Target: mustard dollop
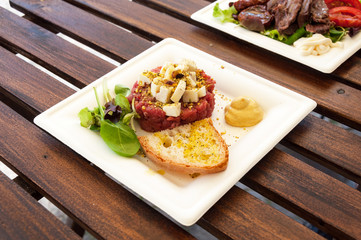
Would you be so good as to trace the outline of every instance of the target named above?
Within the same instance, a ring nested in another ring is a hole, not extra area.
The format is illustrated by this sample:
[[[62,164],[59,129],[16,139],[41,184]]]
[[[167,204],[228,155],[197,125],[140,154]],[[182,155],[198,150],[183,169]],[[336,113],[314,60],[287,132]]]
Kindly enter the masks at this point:
[[[225,117],[226,123],[233,126],[240,127],[250,127],[255,125],[259,123],[263,118],[263,111],[257,102],[250,98],[246,97],[238,97],[232,100],[231,104],[227,105],[225,109]]]

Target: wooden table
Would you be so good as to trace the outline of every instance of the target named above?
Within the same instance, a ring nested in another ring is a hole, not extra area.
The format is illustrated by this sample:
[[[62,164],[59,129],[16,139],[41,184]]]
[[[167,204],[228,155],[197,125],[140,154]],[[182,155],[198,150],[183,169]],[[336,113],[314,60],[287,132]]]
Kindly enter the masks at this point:
[[[231,188],[197,223],[200,228],[218,238],[225,239],[323,239],[321,235],[306,226],[306,222],[329,236],[341,239],[361,239],[361,193],[357,187],[361,182],[361,140],[359,132],[361,128],[361,51],[356,53],[331,74],[325,74],[199,24],[189,19],[192,13],[209,4],[203,0],[172,1],[168,0],[109,0],[105,1],[87,0],[11,0],[11,6],[26,15],[21,17],[0,7],[0,130],[1,134],[0,151],[1,160],[19,176],[12,181],[0,172],[0,239],[77,239],[86,230],[98,239],[195,239],[187,227],[181,227],[118,184],[93,165],[66,146],[33,124],[33,119],[37,115],[113,69],[115,65],[65,40],[59,33],[66,35],[122,64],[166,37],[172,37],[207,52],[244,69],[304,95],[316,101],[318,105],[315,111],[323,117],[310,114],[253,168],[239,181],[261,195],[253,195],[237,186]],[[43,197],[47,198],[67,215],[77,228],[66,225],[37,203]],[[48,71],[47,74],[15,55],[21,54]],[[298,217],[289,217],[269,202],[277,204]],[[60,78],[72,84],[74,88],[55,79]]]

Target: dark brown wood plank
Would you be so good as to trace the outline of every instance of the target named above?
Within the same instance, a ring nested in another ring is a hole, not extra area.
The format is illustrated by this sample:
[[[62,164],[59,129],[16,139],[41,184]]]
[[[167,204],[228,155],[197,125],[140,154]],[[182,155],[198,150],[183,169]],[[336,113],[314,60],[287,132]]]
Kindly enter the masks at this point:
[[[260,192],[270,199],[275,200],[281,205],[293,211],[298,215],[307,220],[322,230],[340,239],[358,239],[361,235],[361,192],[346,185],[308,165],[278,150],[272,150],[266,157],[245,175],[241,182]]]
[[[50,1],[26,0],[15,0],[11,1],[12,8],[13,7],[34,18],[39,18],[38,21],[47,22],[55,29],[87,45],[112,58],[120,62],[123,62],[135,56],[153,45],[153,43],[114,25],[103,19],[99,18],[72,5],[60,0]]]
[[[291,148],[316,161],[334,171],[361,185],[361,137],[331,123],[321,120],[314,116],[310,115],[293,129],[291,133],[286,136],[282,143]]]
[[[194,21],[190,19],[190,15],[197,11],[198,10],[206,6],[211,3],[201,0],[192,0],[182,1],[162,0],[137,0],[135,1],[139,3],[162,12],[166,12],[166,13],[182,19],[189,22]]]
[[[216,236],[221,239],[225,239],[225,235],[232,239],[323,239],[322,237],[299,223],[292,220],[279,212],[275,213],[278,210],[273,209],[270,205],[266,205],[262,202],[246,192],[236,187],[234,187],[223,196],[204,216],[199,222],[201,226],[210,231]]]
[[[361,56],[360,52],[356,53],[346,61],[331,74],[336,75],[345,79],[354,84],[355,86],[356,87],[360,89],[361,83]]]
[[[0,86],[1,100],[18,107],[17,108],[21,111],[23,115],[30,119],[34,118],[38,113],[43,111],[74,93],[75,91],[66,86],[53,78],[17,57],[12,53],[0,47],[0,73],[1,71]]]
[[[336,81],[332,75],[324,74],[272,53],[265,55],[265,51],[250,44],[234,40],[216,32],[211,32],[192,25],[174,18],[168,15],[131,1],[102,1],[80,0],[69,0],[69,2],[75,3],[91,9],[105,16],[115,22],[127,26],[131,25],[133,29],[141,29],[159,39],[173,37],[207,52],[238,66],[309,97],[317,101],[318,105],[317,111],[331,118],[357,129],[361,129],[361,109],[358,107],[360,91]]]
[[[0,144],[0,156],[7,165],[11,165],[12,169],[16,169],[16,173],[28,181],[31,186],[45,196],[67,214],[73,218],[84,228],[98,238],[111,239],[119,239],[119,236],[130,239],[148,239],[150,235],[157,239],[192,239],[192,236],[142,201],[109,178],[100,171],[93,167],[71,150],[29,122],[1,103],[0,108],[0,131],[5,138]]]
[[[20,53],[51,71],[81,87],[95,80],[115,68],[115,66],[84,50],[64,40],[53,33],[38,26],[33,23],[14,14],[0,7],[0,19],[1,23],[0,34],[0,42],[4,45],[16,52]]]
[[[81,238],[54,216],[23,190],[8,178],[0,171],[0,191],[1,195],[0,200],[0,239],[77,239],[81,239]]]

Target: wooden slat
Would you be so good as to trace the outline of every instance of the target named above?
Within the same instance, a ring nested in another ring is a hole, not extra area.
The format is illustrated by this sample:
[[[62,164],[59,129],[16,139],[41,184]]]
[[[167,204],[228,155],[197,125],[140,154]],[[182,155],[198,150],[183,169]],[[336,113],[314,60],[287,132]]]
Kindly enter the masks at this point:
[[[197,9],[196,11],[206,6],[211,3],[201,0],[191,0],[183,1],[161,0],[137,0],[138,3],[148,6],[159,11],[165,12],[169,14],[173,15],[182,19],[190,22],[190,15],[194,13],[196,8]]]
[[[154,44],[113,24],[112,24],[87,12],[81,10],[63,1],[58,0],[52,1],[24,0],[13,0],[11,3],[12,7],[22,11],[29,16],[40,18],[40,21],[47,22],[51,24],[53,28],[87,45],[120,62],[123,62],[133,57],[153,45]]]
[[[37,25],[10,12],[0,7],[0,19],[1,23],[0,34],[0,42],[13,50],[22,54],[62,77],[76,84],[81,87],[95,80],[115,68],[115,66],[76,46],[64,40],[53,33],[42,28]]]
[[[361,56],[360,51],[356,53],[346,61],[338,68],[331,74],[336,75],[345,79],[354,84],[354,87],[360,89],[361,87]]]
[[[0,171],[0,191],[1,195],[0,200],[0,238],[4,239],[82,239],[43,207],[34,199],[8,178]]]
[[[310,115],[293,129],[292,132],[285,137],[282,143],[291,148],[316,161],[334,171],[361,185],[361,137],[331,123],[321,120],[314,116]]]
[[[16,173],[24,178],[38,191],[50,200],[71,217],[78,220],[81,226],[99,238],[112,239],[119,239],[119,236],[131,239],[148,239],[149,236],[153,236],[157,239],[192,239],[193,237],[138,198],[126,190],[102,173],[90,165],[71,150],[30,123],[8,108],[4,104],[0,104],[0,131],[5,138],[0,144],[0,156],[7,165],[11,165],[13,169],[17,169]]]
[[[322,237],[299,223],[294,222],[288,217],[278,212],[269,205],[265,205],[264,203],[242,190],[234,186],[232,189],[225,194],[225,196],[220,199],[215,206],[210,209],[199,222],[201,226],[210,231],[216,236],[221,239],[226,239],[225,235],[230,238],[235,239],[323,239]]]
[[[10,52],[0,47],[0,70],[1,74],[0,83],[1,100],[9,102],[11,101],[19,107],[24,115],[25,111],[29,119],[34,117],[38,113],[43,111],[74,93],[75,91],[64,85],[38,69],[22,60]]]
[[[247,43],[240,41],[234,41],[229,38],[215,32],[214,33],[173,18],[171,16],[161,13],[137,3],[125,0],[123,1],[102,1],[80,0],[72,0],[68,2],[76,3],[104,15],[116,22],[120,24],[126,22],[136,28],[148,31],[152,35],[159,39],[173,37],[214,55],[272,81],[296,91],[309,97],[317,101],[318,105],[317,110],[322,114],[353,127],[357,129],[361,129],[361,109],[358,107],[360,91],[341,83],[335,81],[333,76],[324,74],[272,53],[270,52],[266,58],[264,50]],[[344,93],[342,94],[338,93],[341,88]],[[132,8],[132,12],[127,10]]]
[[[258,164],[245,175],[240,181],[244,183],[260,192],[270,199],[275,200],[281,205],[286,207],[326,232],[340,239],[358,239],[361,235],[361,192],[348,186],[308,165],[297,160],[278,150],[273,150]]]

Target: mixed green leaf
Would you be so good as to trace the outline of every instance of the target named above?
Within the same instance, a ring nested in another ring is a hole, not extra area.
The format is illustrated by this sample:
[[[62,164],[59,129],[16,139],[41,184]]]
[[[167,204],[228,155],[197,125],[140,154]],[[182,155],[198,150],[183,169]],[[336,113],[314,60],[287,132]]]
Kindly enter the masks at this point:
[[[227,22],[231,22],[237,24],[238,24],[238,21],[234,19],[233,15],[238,13],[234,6],[232,6],[228,8],[223,10],[219,7],[219,3],[216,3],[213,10],[213,17],[217,18],[217,19],[223,23]]]
[[[329,31],[325,36],[331,39],[334,43],[341,40],[346,34],[347,36],[348,31],[347,29],[342,27],[336,26],[335,27],[331,27]]]
[[[103,93],[106,103],[103,107],[101,104],[95,87],[94,90],[95,95],[98,106],[91,110],[87,107],[82,109],[78,114],[81,126],[100,133],[100,135],[109,148],[121,156],[130,157],[136,154],[140,148],[140,144],[136,135],[133,122],[134,118],[139,116],[134,109],[134,101],[131,107],[127,98],[130,92],[130,89],[122,85],[116,85],[114,91],[116,95],[112,99],[109,90],[105,82],[103,82]]]

